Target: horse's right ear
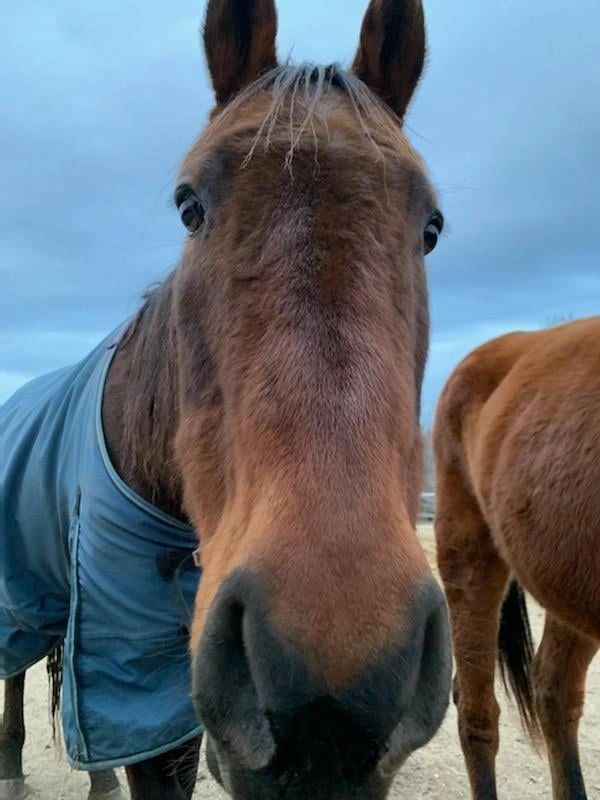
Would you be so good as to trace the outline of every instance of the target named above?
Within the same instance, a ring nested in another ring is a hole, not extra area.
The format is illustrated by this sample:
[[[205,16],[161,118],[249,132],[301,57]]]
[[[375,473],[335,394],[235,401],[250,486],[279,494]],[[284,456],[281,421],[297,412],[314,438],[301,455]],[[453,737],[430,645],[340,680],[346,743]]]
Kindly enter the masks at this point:
[[[371,0],[362,27],[360,43],[353,67],[354,73],[402,119],[419,81],[424,66],[426,51],[425,23],[422,0]]]
[[[209,0],[204,31],[204,43],[209,68],[218,104],[224,105],[263,73],[277,66],[276,46],[277,18],[274,0]]]

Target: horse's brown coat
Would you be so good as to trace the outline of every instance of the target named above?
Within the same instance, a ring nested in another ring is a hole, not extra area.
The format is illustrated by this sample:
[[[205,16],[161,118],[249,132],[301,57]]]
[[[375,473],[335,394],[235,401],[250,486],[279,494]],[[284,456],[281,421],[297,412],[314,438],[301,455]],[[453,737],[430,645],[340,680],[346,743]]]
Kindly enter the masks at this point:
[[[243,95],[214,117],[183,163],[180,182],[207,188],[208,219],[204,235],[188,240],[181,266],[149,302],[129,345],[115,361],[105,401],[107,437],[117,460],[124,449],[132,455],[129,479],[147,493],[151,487],[174,510],[189,517],[201,533],[204,571],[192,638],[195,647],[207,610],[220,584],[236,567],[249,566],[269,576],[275,618],[332,686],[347,684],[373,656],[402,639],[409,601],[431,574],[414,532],[421,481],[420,391],[428,345],[427,287],[423,265],[423,227],[437,203],[421,162],[405,139],[399,120],[370,94],[355,99],[334,85],[316,88],[299,83],[274,114],[272,88]],[[419,74],[416,68],[424,41],[407,37],[404,55],[413,61],[410,82],[394,109],[403,114]],[[225,97],[223,60],[237,55],[219,45],[218,53],[207,51],[218,97]],[[148,380],[147,362],[157,348],[156,385],[122,395],[119,386]],[[179,360],[179,387],[174,394],[172,365]],[[379,54],[365,78],[377,82]],[[399,62],[385,72],[407,80]],[[223,10],[216,2],[206,35]],[[370,52],[364,33],[360,53]],[[257,64],[270,60],[254,52]],[[378,22],[374,3],[370,20]]]
[[[485,344],[465,359],[449,380],[439,404],[434,435],[438,477],[438,510],[436,524],[439,563],[450,606],[457,663],[457,683],[461,738],[476,799],[494,798],[494,757],[498,745],[497,712],[493,681],[499,613],[510,572],[549,613],[544,640],[536,658],[534,684],[537,712],[548,745],[557,800],[584,798],[578,767],[576,736],[587,666],[600,644],[600,320],[600,316],[544,331],[512,334]]]
[[[205,570],[198,602],[196,634],[218,585],[236,566],[253,565],[269,574],[281,627],[302,639],[302,645],[334,682],[348,680],[376,652],[399,633],[404,607],[428,569],[413,533],[420,477],[420,442],[417,395],[426,349],[425,276],[411,254],[422,248],[419,204],[408,207],[405,194],[419,165],[393,127],[375,136],[387,162],[387,195],[381,191],[384,166],[377,151],[357,125],[352,106],[335,92],[322,104],[316,130],[318,153],[311,139],[294,153],[293,177],[282,183],[281,170],[290,141],[286,124],[271,135],[272,160],[253,159],[243,171],[238,170],[272,101],[259,96],[245,106],[243,116],[225,126],[213,125],[188,157],[183,172],[192,181],[216,151],[229,167],[212,225],[220,229],[220,237],[208,236],[201,249],[191,240],[179,277],[179,322],[184,353],[196,347],[197,310],[210,299],[205,311],[206,346],[220,375],[212,377],[228,400],[226,407],[211,388],[218,405],[198,403],[196,368],[184,362],[183,415],[176,447],[186,486],[186,507],[202,534]],[[257,184],[264,188],[261,202],[254,199]],[[363,164],[359,174],[353,170],[356,158]]]

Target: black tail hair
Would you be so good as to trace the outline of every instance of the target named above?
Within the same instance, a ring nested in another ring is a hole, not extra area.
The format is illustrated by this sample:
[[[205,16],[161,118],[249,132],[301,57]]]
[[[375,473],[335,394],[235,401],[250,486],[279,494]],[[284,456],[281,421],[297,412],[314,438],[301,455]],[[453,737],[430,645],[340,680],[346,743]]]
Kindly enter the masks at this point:
[[[46,665],[48,674],[50,714],[53,732],[53,738],[56,742],[58,729],[57,724],[60,711],[63,675],[64,645],[62,643],[48,656]]]
[[[510,585],[502,607],[498,643],[498,659],[503,682],[507,692],[512,693],[516,701],[525,732],[534,743],[539,742],[540,732],[539,720],[536,709],[533,685],[533,662],[535,647],[531,630],[525,595],[519,584],[513,580]]]

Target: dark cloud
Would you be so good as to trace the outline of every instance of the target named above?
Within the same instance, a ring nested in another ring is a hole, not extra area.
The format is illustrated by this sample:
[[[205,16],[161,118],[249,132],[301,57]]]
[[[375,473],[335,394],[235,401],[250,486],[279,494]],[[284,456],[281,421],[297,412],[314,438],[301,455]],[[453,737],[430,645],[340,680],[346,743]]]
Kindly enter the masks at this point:
[[[82,356],[99,337],[134,310],[144,286],[166,274],[177,261],[183,235],[169,202],[177,164],[203,125],[212,102],[197,35],[204,4],[104,0],[98,5],[26,1],[2,7],[4,95],[0,110],[0,154],[3,189],[0,206],[0,401],[28,377]],[[576,10],[565,0],[508,0],[495,4],[464,0],[460,5],[428,1],[430,55],[428,71],[410,117],[411,138],[430,166],[447,217],[449,233],[429,262],[434,335],[424,407],[429,420],[440,388],[449,371],[468,350],[488,338],[514,328],[535,328],[563,315],[580,316],[600,311],[597,220],[600,216],[600,62],[597,51],[600,10],[595,0],[580,0]],[[332,0],[326,8],[317,0],[279,0],[281,20],[280,53],[323,61],[352,59],[366,0]]]

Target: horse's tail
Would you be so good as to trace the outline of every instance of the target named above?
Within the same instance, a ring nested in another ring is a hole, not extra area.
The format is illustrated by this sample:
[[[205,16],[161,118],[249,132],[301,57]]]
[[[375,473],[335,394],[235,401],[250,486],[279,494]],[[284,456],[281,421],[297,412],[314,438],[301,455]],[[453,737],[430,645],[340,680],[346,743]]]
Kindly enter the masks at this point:
[[[502,607],[498,643],[498,660],[504,685],[508,693],[512,693],[515,698],[525,732],[535,744],[539,740],[540,728],[535,702],[533,683],[533,661],[535,649],[524,592],[518,583],[512,580]]]
[[[50,713],[53,732],[53,738],[56,742],[57,737],[57,733],[60,729],[58,725],[58,720],[60,712],[63,675],[64,651],[64,645],[62,642],[50,654],[47,659],[47,669],[49,688],[49,699]]]

